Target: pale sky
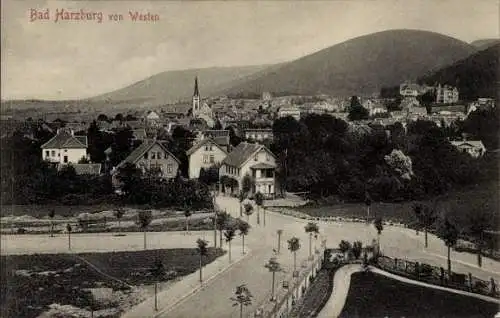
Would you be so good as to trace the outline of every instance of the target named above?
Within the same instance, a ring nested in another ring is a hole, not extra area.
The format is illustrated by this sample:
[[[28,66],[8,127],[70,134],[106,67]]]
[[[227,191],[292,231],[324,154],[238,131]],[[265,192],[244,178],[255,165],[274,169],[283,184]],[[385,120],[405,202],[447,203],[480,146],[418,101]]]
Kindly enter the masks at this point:
[[[201,2],[150,1],[35,1],[2,0],[1,55],[1,87],[2,99],[38,98],[43,99],[69,99],[89,97],[115,90],[160,72],[168,70],[220,66],[253,65],[288,61],[358,36],[389,29],[419,29],[437,32],[468,42],[485,38],[499,38],[499,0],[415,0],[388,1],[384,0],[322,1],[227,1]],[[102,24],[92,21],[54,21],[57,9],[104,13]],[[131,22],[128,10],[157,14],[161,19],[156,22]],[[49,9],[50,21],[30,21],[31,9],[44,10]],[[120,22],[109,21],[108,14],[122,14],[125,19]]]

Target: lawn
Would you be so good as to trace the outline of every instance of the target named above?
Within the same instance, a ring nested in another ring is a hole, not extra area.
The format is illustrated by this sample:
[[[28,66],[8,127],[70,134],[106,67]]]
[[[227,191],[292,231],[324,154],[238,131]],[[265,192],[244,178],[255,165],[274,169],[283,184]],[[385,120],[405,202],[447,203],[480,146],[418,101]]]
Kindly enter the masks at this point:
[[[40,218],[47,217],[50,211],[54,210],[57,216],[67,217],[71,217],[81,213],[92,213],[97,211],[112,210],[116,207],[112,204],[84,205],[71,206],[65,205],[57,205],[48,204],[44,205],[3,205],[1,211],[0,216],[7,216],[12,215],[17,216],[28,215],[33,217]]]
[[[464,217],[471,211],[480,208],[493,217],[492,224],[499,224],[499,210],[500,202],[498,194],[499,192],[499,185],[495,183],[473,186],[449,193],[435,198],[437,205],[438,212],[445,211],[453,215],[460,223],[465,222]],[[339,204],[309,204],[302,207],[296,208],[296,210],[310,215],[314,217],[325,217],[332,216],[362,218],[366,218],[367,212],[367,206],[363,203],[343,203]],[[372,202],[370,209],[370,218],[381,217],[386,221],[399,222],[407,224],[412,224],[417,220],[412,209],[413,202],[390,203],[376,202]],[[431,205],[433,200],[428,200],[423,203]]]
[[[77,254],[97,267],[106,274],[119,280],[115,280],[99,273],[80,259],[70,254],[21,255],[17,256],[1,256],[1,307],[1,317],[36,317],[49,309],[49,305],[56,303],[62,305],[71,305],[75,307],[96,310],[110,310],[110,317],[118,317],[122,302],[138,302],[142,300],[137,294],[137,289],[128,287],[128,284],[133,285],[152,284],[155,280],[150,273],[150,269],[157,258],[162,260],[165,268],[166,274],[162,281],[166,281],[195,272],[199,265],[199,257],[196,249],[169,249],[167,250],[152,250],[129,252],[99,253],[91,253]],[[204,264],[208,264],[224,253],[219,249],[209,248],[208,254],[204,259]],[[96,300],[92,295],[94,290],[106,290],[112,295],[104,299],[100,298]]]
[[[344,307],[340,316],[341,318],[358,317],[439,317],[493,317],[499,310],[498,304],[470,297],[408,284],[394,280],[378,274],[361,272],[352,275],[349,291]]]

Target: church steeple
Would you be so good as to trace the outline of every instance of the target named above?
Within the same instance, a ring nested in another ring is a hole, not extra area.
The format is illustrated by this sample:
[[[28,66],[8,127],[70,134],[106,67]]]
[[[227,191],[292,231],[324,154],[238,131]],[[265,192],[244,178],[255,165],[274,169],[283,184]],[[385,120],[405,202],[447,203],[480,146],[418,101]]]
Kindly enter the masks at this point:
[[[196,76],[195,78],[195,82],[194,93],[192,99],[192,113],[193,117],[197,117],[198,114],[200,110],[200,99],[198,85],[198,80]]]
[[[196,75],[195,80],[194,92],[193,96],[199,96],[198,81],[198,79]]]

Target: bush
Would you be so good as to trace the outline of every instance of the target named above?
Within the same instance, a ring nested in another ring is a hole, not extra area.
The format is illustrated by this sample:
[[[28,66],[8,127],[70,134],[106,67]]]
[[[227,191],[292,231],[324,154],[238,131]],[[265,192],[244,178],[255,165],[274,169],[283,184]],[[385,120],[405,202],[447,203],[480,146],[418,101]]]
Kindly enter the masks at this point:
[[[27,230],[23,228],[18,228],[17,230],[17,234],[26,234],[27,232]]]

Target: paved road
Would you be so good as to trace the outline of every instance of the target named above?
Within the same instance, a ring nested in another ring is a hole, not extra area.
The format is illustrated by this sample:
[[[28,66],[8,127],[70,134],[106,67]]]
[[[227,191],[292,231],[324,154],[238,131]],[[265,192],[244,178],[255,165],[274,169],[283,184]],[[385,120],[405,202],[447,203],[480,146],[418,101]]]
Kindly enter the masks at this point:
[[[274,255],[273,249],[277,247],[277,229],[283,229],[281,253],[277,258],[286,271],[277,275],[277,288],[281,288],[281,281],[292,274],[293,256],[287,249],[286,240],[293,236],[299,237],[302,247],[299,251],[297,259],[299,266],[308,256],[308,237],[303,228],[308,221],[268,212],[266,226],[256,224],[256,212],[250,217],[252,228],[245,241],[252,250],[252,255],[220,275],[206,287],[166,313],[161,317],[238,317],[238,309],[234,307],[229,299],[233,294],[236,285],[246,283],[255,296],[253,304],[245,309],[246,314],[253,313],[265,300],[270,298],[271,280],[272,276],[263,265]],[[423,248],[423,235],[416,236],[414,231],[395,227],[385,227],[381,237],[382,251],[388,256],[408,259],[446,267],[446,248],[440,240],[430,234],[428,250]],[[143,233],[128,233],[123,237],[117,237],[110,234],[82,234],[72,235],[72,252],[139,250],[143,248]],[[17,235],[11,236],[3,235],[1,239],[1,254],[48,253],[67,252],[67,236],[62,234],[53,239],[45,235]],[[342,223],[318,222],[321,234],[326,238],[328,247],[337,247],[342,238],[350,241],[359,240],[365,245],[377,237],[374,226],[356,223]],[[484,258],[482,270],[475,266],[476,262],[475,255],[452,252],[454,270],[460,272],[470,272],[475,276],[485,279],[492,277],[500,280],[500,263]],[[179,232],[157,232],[147,234],[148,248],[161,248],[194,247],[196,239],[204,234],[194,232],[191,237]],[[235,216],[239,216],[239,205],[236,198],[220,197],[216,199],[220,207]],[[207,231],[204,236],[209,241],[213,240],[213,232]],[[239,253],[235,248],[232,253]],[[236,241],[241,240],[237,236]]]
[[[300,220],[279,214],[267,212],[267,218],[266,227],[256,225],[256,214],[252,215],[250,222],[253,226],[248,237],[247,242],[253,252],[251,257],[222,274],[203,290],[197,293],[184,302],[160,317],[239,317],[238,307],[233,307],[229,298],[233,295],[235,286],[245,282],[255,296],[253,304],[245,309],[247,316],[254,312],[266,299],[270,298],[271,275],[263,266],[268,259],[273,255],[272,249],[277,247],[277,239],[276,230],[280,228],[284,230],[282,241],[282,252],[278,259],[288,272],[277,275],[277,281],[282,281],[284,276],[290,274],[292,270],[293,259],[286,246],[286,240],[294,235],[300,238],[302,247],[298,256],[299,264],[308,257],[308,237],[304,231],[305,220]],[[416,236],[414,232],[403,228],[387,227],[383,232],[381,238],[382,251],[389,256],[422,261],[441,266],[446,266],[445,249],[443,244],[435,237],[430,237],[430,247],[424,252],[423,245],[423,236]],[[327,246],[336,248],[342,239],[362,241],[363,245],[371,243],[376,237],[376,231],[373,226],[356,223],[333,223],[319,222],[320,232],[327,240]],[[480,269],[474,266],[475,257],[464,253],[454,253],[453,257],[462,263],[453,262],[454,270],[466,272],[470,271],[473,275],[484,278],[494,277],[500,279],[500,263],[484,259],[484,269]],[[218,197],[218,205],[236,217],[239,213],[238,202],[235,198]]]

